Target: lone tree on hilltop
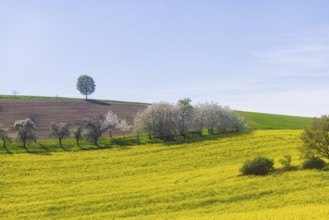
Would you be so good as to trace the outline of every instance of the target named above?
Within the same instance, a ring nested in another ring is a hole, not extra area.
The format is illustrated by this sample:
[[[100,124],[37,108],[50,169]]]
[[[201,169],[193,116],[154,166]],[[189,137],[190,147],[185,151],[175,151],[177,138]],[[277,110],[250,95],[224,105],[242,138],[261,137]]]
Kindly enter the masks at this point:
[[[85,98],[87,101],[88,95],[92,94],[95,90],[95,88],[96,86],[94,81],[93,78],[87,75],[82,75],[78,78],[77,83],[77,90],[79,90],[81,94],[85,95]]]
[[[65,149],[64,148],[62,144],[62,140],[65,138],[70,136],[69,124],[65,123],[53,123],[50,125],[51,135],[52,136],[57,137],[59,142],[60,147],[63,149]]]
[[[35,133],[36,128],[35,124],[33,122],[30,118],[26,118],[25,120],[19,120],[14,123],[14,128],[17,133],[17,140],[23,143],[23,147],[27,152],[26,143],[28,141],[36,141],[36,131]]]
[[[305,128],[302,134],[301,138],[304,143],[303,147],[299,149],[305,154],[306,157],[318,156],[323,157],[329,159],[329,115],[325,115],[320,118],[314,118],[311,124]]]

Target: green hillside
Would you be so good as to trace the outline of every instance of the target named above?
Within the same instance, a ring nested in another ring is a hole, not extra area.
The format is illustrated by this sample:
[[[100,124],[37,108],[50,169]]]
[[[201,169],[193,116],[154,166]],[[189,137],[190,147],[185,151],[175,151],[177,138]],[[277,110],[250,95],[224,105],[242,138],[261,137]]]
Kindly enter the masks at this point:
[[[308,117],[291,116],[283,115],[272,114],[260,113],[250,112],[238,111],[239,114],[243,116],[248,124],[249,128],[254,129],[290,129],[297,130],[302,129],[311,122],[312,118]]]
[[[224,135],[212,140],[176,145],[153,144],[138,146],[100,150],[65,152],[56,152],[45,154],[0,154],[0,218],[5,219],[145,219],[326,219],[329,214],[328,179],[328,172],[311,170],[286,172],[263,177],[247,176],[240,176],[239,169],[245,160],[262,154],[275,160],[276,169],[281,167],[277,161],[286,154],[292,155],[294,165],[300,165],[298,147],[301,143],[299,139],[301,131],[287,130],[268,130],[240,134]]]

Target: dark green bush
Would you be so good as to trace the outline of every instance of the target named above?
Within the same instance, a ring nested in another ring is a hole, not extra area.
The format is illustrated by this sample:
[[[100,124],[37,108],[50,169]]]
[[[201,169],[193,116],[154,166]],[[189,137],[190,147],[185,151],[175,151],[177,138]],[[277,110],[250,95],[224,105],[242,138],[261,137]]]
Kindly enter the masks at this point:
[[[240,170],[241,171],[243,175],[266,175],[270,172],[274,170],[274,166],[273,168],[274,163],[273,161],[267,158],[263,157],[258,157],[254,159],[246,161]]]
[[[310,157],[305,160],[301,166],[301,169],[323,169],[325,167],[326,163],[321,159],[317,157],[313,157],[315,156],[311,157]]]

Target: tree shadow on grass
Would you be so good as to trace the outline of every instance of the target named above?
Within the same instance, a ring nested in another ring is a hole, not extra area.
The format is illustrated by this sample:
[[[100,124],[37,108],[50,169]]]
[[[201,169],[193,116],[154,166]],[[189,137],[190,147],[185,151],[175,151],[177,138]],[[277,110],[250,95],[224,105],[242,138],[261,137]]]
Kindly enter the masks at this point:
[[[99,148],[96,148],[92,147],[94,148],[88,147],[77,146],[80,147],[78,148],[84,151],[96,150]]]
[[[90,99],[88,99],[84,101],[91,103],[92,104],[102,105],[109,106],[112,104],[102,101]]]
[[[0,153],[3,154],[7,154],[11,155],[14,154],[14,153],[10,151],[10,150],[6,148],[4,152],[5,153]]]
[[[137,140],[136,138],[125,137],[119,138],[115,138],[113,137],[110,142],[110,146],[112,147],[116,146],[114,147],[122,147],[135,146],[140,144]]]
[[[7,154],[14,154],[6,147],[8,146],[3,146],[3,147],[5,150]]]
[[[104,145],[106,146],[97,145],[99,146],[93,145],[87,145],[90,147],[85,147],[81,146],[81,143],[80,145],[76,145],[79,149],[85,151],[89,151],[103,149],[107,149],[111,147],[112,146]]]
[[[30,154],[45,155],[51,155],[51,153],[47,147],[45,145],[38,143],[38,145],[39,149],[43,149],[41,150],[34,150],[34,149],[32,150],[27,147],[26,146],[24,150],[28,153]]]
[[[103,149],[108,149],[112,148],[112,146],[108,144],[106,144],[102,146],[98,146],[98,150],[99,149],[105,150]]]

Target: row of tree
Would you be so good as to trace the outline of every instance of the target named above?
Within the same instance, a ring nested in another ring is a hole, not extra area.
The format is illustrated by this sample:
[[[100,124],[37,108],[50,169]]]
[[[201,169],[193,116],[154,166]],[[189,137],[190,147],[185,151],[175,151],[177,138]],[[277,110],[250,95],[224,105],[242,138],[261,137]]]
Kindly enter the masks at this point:
[[[188,98],[178,100],[177,104],[172,104],[164,102],[148,106],[144,111],[137,114],[134,121],[133,131],[137,136],[144,133],[148,134],[150,138],[166,140],[173,138],[177,133],[185,138],[189,134],[195,134],[202,135],[202,130],[207,129],[209,133],[221,133],[238,132],[246,130],[246,126],[241,117],[228,107],[225,107],[213,102],[209,103],[207,102],[199,104],[195,106],[191,105],[191,100]]]
[[[129,124],[126,119],[121,119],[115,114],[111,111],[109,111],[105,114],[93,119],[87,119],[72,126],[68,123],[58,122],[54,122],[50,124],[50,136],[58,139],[60,147],[63,149],[62,140],[71,136],[72,135],[75,139],[78,146],[80,146],[80,141],[83,137],[90,141],[98,147],[98,140],[104,132],[109,131],[111,139],[112,137],[112,133],[114,129],[119,129],[124,133],[128,132],[132,128]],[[19,120],[15,122],[13,128],[16,134],[16,140],[22,143],[24,149],[27,150],[26,146],[27,142],[32,141],[36,142],[37,138],[36,126],[36,122],[31,118],[27,118],[23,120]],[[8,129],[4,128],[2,124],[0,124],[0,139],[2,140],[4,148],[9,152],[6,146],[6,142],[11,142],[13,138],[11,136],[8,131]]]
[[[105,132],[109,132],[111,139],[114,130],[116,129],[126,133],[132,130],[134,135],[139,139],[141,134],[148,134],[150,139],[170,140],[179,135],[185,138],[189,134],[195,134],[202,135],[202,130],[207,129],[210,134],[218,133],[239,132],[245,130],[246,126],[241,118],[232,110],[228,107],[224,107],[213,102],[209,103],[207,102],[199,104],[195,106],[191,105],[191,100],[187,98],[179,100],[176,104],[162,102],[157,104],[149,105],[144,111],[140,112],[136,115],[132,125],[129,124],[126,119],[121,119],[111,111],[108,112],[95,118],[87,119],[77,123],[73,126],[67,123],[59,122],[50,123],[50,135],[57,138],[59,142],[59,146],[63,148],[62,140],[71,136],[75,139],[78,146],[80,146],[80,141],[83,137],[98,147],[98,140]],[[27,141],[37,141],[36,129],[37,117],[30,117],[23,120],[19,120],[14,123],[14,129],[16,133],[16,140],[22,143],[25,150]],[[6,142],[11,141],[9,133],[1,124],[0,129],[0,136],[7,151]]]

